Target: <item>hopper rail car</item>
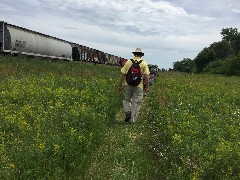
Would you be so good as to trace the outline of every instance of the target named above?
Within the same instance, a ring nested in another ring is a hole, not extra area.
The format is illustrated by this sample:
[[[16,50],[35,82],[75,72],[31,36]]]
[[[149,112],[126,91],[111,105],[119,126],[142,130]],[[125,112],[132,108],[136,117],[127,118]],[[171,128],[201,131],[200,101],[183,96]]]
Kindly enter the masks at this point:
[[[105,64],[119,66],[123,66],[127,60],[123,58],[110,54],[103,52],[99,50],[82,45],[64,40],[51,36],[47,35],[31,30],[4,22],[5,21],[0,21],[0,53],[7,54],[23,54],[23,55],[49,58],[57,60],[82,61],[89,62]]]

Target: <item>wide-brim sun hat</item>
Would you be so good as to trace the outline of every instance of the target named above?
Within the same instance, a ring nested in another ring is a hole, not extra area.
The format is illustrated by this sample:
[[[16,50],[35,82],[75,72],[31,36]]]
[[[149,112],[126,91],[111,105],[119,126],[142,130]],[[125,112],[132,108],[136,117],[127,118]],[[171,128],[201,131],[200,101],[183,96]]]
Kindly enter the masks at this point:
[[[136,54],[140,54],[144,55],[144,53],[143,53],[141,48],[135,48],[137,49],[133,52],[131,53]]]

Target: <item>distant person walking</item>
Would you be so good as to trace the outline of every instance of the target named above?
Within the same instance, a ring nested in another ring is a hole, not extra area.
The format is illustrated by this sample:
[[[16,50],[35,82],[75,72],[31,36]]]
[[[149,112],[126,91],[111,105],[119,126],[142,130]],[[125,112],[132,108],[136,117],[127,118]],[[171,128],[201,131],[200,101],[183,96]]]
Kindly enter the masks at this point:
[[[153,67],[151,67],[150,70],[150,83],[149,81],[150,85],[153,85],[155,80],[156,72],[155,68]]]
[[[121,76],[118,88],[119,94],[122,90],[123,84],[124,81],[125,89],[125,96],[123,102],[123,108],[126,115],[125,121],[128,122],[135,123],[137,119],[141,104],[143,97],[143,93],[147,93],[148,92],[149,84],[149,69],[147,64],[146,61],[142,60],[141,57],[145,55],[144,54],[140,48],[137,48],[136,51],[132,52],[134,56],[134,58],[127,61],[121,70],[122,75]],[[145,81],[145,86],[143,89],[143,78]]]

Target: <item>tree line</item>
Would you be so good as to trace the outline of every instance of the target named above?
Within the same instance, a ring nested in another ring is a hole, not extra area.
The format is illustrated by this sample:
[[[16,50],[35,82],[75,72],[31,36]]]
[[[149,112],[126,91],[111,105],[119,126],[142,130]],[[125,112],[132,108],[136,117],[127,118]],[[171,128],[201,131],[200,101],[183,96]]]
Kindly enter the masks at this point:
[[[193,73],[205,73],[220,74],[232,76],[240,76],[240,34],[237,28],[231,28],[223,28],[221,32],[222,40],[218,42],[215,42],[208,47],[203,48],[194,59],[185,58],[181,61],[173,62],[173,70],[182,72]]]

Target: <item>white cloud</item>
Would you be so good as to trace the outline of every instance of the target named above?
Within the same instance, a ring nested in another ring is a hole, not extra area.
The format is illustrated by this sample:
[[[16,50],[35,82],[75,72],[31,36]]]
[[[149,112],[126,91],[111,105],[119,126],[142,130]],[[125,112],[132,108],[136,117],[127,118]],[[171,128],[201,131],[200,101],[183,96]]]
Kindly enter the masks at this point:
[[[226,7],[229,8],[233,7],[232,6],[232,4],[230,4]]]
[[[18,10],[14,7],[9,5],[4,4],[0,4],[0,7],[1,11],[8,12],[13,12]]]
[[[145,35],[158,34],[163,34],[168,33],[172,31],[172,29],[178,29],[177,33],[189,33],[188,26],[185,26],[185,22],[192,25],[189,28],[193,26],[201,28],[201,23],[207,23],[216,19],[209,17],[201,17],[197,15],[192,14],[188,14],[183,8],[174,6],[173,4],[164,1],[160,1],[154,2],[150,0],[141,0],[137,1],[127,0],[123,1],[115,0],[107,1],[93,0],[87,1],[67,0],[63,1],[45,0],[41,1],[48,5],[52,9],[59,9],[65,11],[75,17],[80,19],[86,23],[93,24],[104,27],[104,28],[113,29],[118,32],[124,33],[129,32]]]
[[[32,6],[39,6],[40,4],[41,3],[37,0],[19,0],[22,2],[20,3],[25,3]]]
[[[220,1],[214,0],[211,1],[207,0],[198,1],[186,0],[179,1],[171,0],[166,1],[160,0],[90,0],[19,0],[21,5],[17,5],[15,1],[11,0],[3,0],[0,3],[0,8],[5,10],[0,12],[0,16],[5,21],[40,32],[101,50],[118,56],[130,58],[133,50],[137,47],[141,47],[146,52],[144,57],[149,60],[152,64],[156,63],[161,67],[167,68],[172,66],[172,62],[181,60],[184,58],[194,58],[203,48],[208,46],[213,42],[221,40],[220,34],[221,28],[235,27],[240,29],[240,24],[237,17],[240,9],[238,0],[224,0]]]
[[[232,9],[233,12],[237,14],[240,14],[240,9]]]

